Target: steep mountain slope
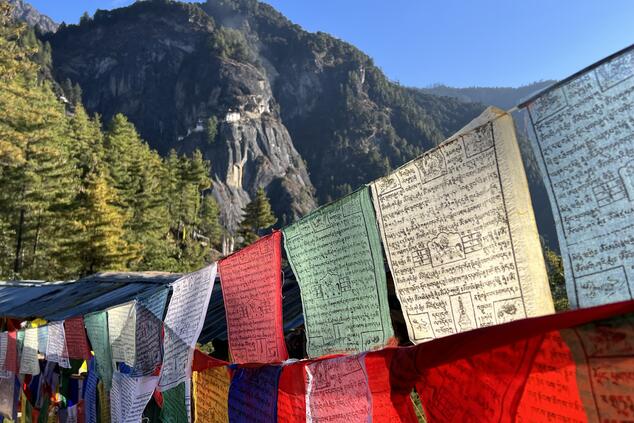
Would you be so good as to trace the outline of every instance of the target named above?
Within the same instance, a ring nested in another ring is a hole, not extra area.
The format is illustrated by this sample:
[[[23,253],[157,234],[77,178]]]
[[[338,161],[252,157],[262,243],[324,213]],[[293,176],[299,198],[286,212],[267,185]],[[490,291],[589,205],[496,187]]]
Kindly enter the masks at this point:
[[[30,26],[37,29],[42,33],[55,32],[59,26],[49,17],[40,13],[28,3],[22,0],[8,0],[9,4],[11,4],[13,8],[13,17],[18,20],[25,22]]]
[[[259,186],[264,186],[271,195],[276,213],[284,223],[314,208],[313,189],[304,164],[278,114],[279,107],[273,97],[266,77],[253,63],[231,57],[214,36],[219,31],[214,22],[195,5],[142,2],[128,8],[108,12],[99,10],[92,21],[61,28],[52,38],[54,68],[59,81],[69,78],[83,87],[83,102],[90,111],[102,113],[106,121],[117,112],[126,114],[152,146],[164,154],[173,148],[185,153],[198,147],[212,163],[214,193],[222,207],[223,222],[234,231],[241,219],[242,209]]]
[[[349,44],[322,33],[307,33],[269,6],[253,0],[210,0],[200,5],[154,0],[111,11],[98,11],[92,20],[63,27],[45,38],[53,46],[53,68],[58,81],[70,80],[82,86],[84,103],[89,111],[103,114],[105,122],[118,111],[126,114],[152,146],[164,154],[172,148],[186,152],[198,147],[211,162],[215,183],[214,194],[222,205],[224,223],[232,230],[237,227],[243,207],[259,186],[263,186],[271,198],[276,215],[285,223],[310,210],[316,205],[339,197],[385,173],[440,142],[483,110],[484,105],[426,93],[390,82],[368,56]]]

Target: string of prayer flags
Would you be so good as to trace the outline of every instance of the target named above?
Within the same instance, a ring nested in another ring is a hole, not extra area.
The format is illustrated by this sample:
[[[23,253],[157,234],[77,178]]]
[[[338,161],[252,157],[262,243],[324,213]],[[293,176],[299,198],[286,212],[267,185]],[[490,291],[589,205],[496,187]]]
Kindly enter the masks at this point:
[[[91,344],[94,354],[94,358],[96,373],[104,385],[106,391],[110,391],[113,370],[111,348],[110,348],[108,328],[108,317],[106,311],[101,311],[84,316],[84,322],[87,334]]]
[[[24,338],[22,350],[20,358],[20,374],[38,375],[40,373],[40,369],[38,357],[38,328],[28,328],[24,330]]]
[[[597,63],[539,94],[521,107],[527,107],[531,142],[549,197],[557,230],[564,266],[568,298],[572,307],[585,307],[634,298],[634,255],[632,251],[634,243],[634,130],[632,123],[634,108],[634,45]]]
[[[154,374],[162,362],[162,344],[163,316],[169,290],[166,288],[148,297],[141,298],[136,302],[135,352],[134,368],[132,374],[136,376],[149,375]]]
[[[50,322],[48,325],[48,338],[46,360],[52,362],[58,363],[60,367],[67,368],[71,368],[70,364],[66,342],[64,326],[64,322]]]
[[[79,316],[77,317],[71,318],[64,321],[64,328],[69,358],[74,359],[89,360],[92,356],[90,347],[87,340],[83,317]]]
[[[393,356],[390,360],[390,382],[394,399],[409,391],[415,386],[430,421],[444,422],[461,421],[544,421],[578,417],[583,421],[631,420],[634,413],[629,405],[634,402],[634,383],[629,375],[634,356],[634,344],[632,336],[634,329],[634,301],[521,320],[462,333],[432,341],[415,347],[386,349],[369,353],[365,356]]]
[[[214,422],[221,423],[229,421],[228,414],[228,400],[230,380],[228,369],[224,366],[220,367],[213,367],[200,371],[193,371],[193,382],[195,422]]]
[[[361,352],[383,346],[393,334],[387,300],[387,288],[380,241],[368,188],[363,188],[332,204],[320,208],[284,230],[285,249],[291,266],[300,286],[306,329],[308,355],[312,357],[345,352]]]
[[[281,232],[276,231],[272,234],[262,238],[251,245],[218,262],[224,303],[226,312],[228,338],[232,360],[236,363],[268,363],[285,361],[288,357],[284,338],[282,312]]]
[[[160,381],[159,386],[161,391],[172,388],[185,381],[191,379],[191,370],[195,345],[202,330],[218,266],[214,264],[198,271],[184,276],[172,284],[173,290],[171,298],[164,321],[164,356],[160,374]]]
[[[527,185],[511,116],[491,106],[455,135],[436,148],[372,184],[374,204],[386,254],[411,341],[417,343],[477,328],[554,312],[547,276]]]
[[[110,393],[110,402],[112,423],[138,423],[141,419],[143,411],[150,399],[158,383],[158,376],[151,376],[133,377],[116,371],[113,373],[112,386]]]
[[[279,377],[282,367],[278,365],[269,365],[264,367],[250,368],[236,368],[233,372],[228,397],[228,414],[230,423],[268,423],[277,421],[277,401]]]
[[[135,340],[136,316],[136,300],[116,307],[111,308],[107,311],[109,343],[110,343],[112,358],[114,362],[121,362],[131,367],[134,367],[136,349]]]

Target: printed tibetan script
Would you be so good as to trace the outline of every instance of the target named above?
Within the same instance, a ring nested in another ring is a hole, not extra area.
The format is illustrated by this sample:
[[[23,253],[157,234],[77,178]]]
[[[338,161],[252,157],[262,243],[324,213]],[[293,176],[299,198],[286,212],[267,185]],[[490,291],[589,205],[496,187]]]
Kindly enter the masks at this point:
[[[412,342],[418,343],[464,331],[553,312],[553,305],[528,189],[511,117],[498,109],[489,108],[457,134],[436,148],[372,184],[373,199],[387,258]]]
[[[308,365],[306,370],[308,375],[307,388],[307,422],[356,423],[371,422],[372,413],[372,398],[368,383],[368,379],[362,364],[363,356],[348,356],[314,362]]]
[[[193,359],[194,347],[202,330],[206,315],[216,274],[217,265],[214,264],[196,272],[184,276],[173,283],[173,291],[164,321],[164,357],[161,369],[159,386],[162,391],[172,388],[191,378],[191,370]]]
[[[634,288],[634,77],[634,46],[627,51],[594,66],[562,84],[547,90],[528,104],[528,115],[532,129],[530,133],[532,144],[551,202],[563,260],[569,301],[573,307],[585,307],[631,299]]]
[[[379,237],[368,189],[364,188],[316,211],[284,230],[285,245],[289,261],[300,286],[306,326],[308,356],[312,357],[341,352],[361,352],[385,345],[386,341],[393,335],[387,300],[386,280]]]
[[[219,269],[227,320],[228,337],[232,359],[237,363],[259,362],[261,363],[285,361],[288,357],[283,334],[282,309],[281,232],[275,232],[219,262]]]

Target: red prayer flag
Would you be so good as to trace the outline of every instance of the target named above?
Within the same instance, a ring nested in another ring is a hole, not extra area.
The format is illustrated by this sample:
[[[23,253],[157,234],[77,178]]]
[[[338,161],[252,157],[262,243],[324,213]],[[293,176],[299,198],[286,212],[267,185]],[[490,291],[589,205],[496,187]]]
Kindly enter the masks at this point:
[[[230,363],[212,357],[197,349],[195,349],[194,354],[192,370],[194,371],[201,372],[210,368],[217,367],[225,366]]]
[[[7,349],[5,361],[4,365],[4,369],[0,369],[1,370],[5,370],[16,374],[19,372],[19,368],[17,348],[17,331],[13,330],[7,333]]]
[[[310,361],[299,361],[297,362],[288,364],[283,366],[279,380],[278,391],[278,422],[283,423],[304,423],[306,420],[306,366]]]
[[[390,369],[394,355],[394,348],[385,354],[366,354],[364,364],[372,396],[372,421],[377,422],[393,422],[418,423],[410,395],[412,390],[407,388],[402,391],[396,389],[392,389],[390,382]]]
[[[64,321],[64,329],[66,341],[66,345],[68,353],[68,357],[72,359],[81,359],[86,360],[90,358],[91,354],[85,330],[83,317],[79,316]]]
[[[390,385],[393,398],[402,395],[415,385],[430,421],[439,422],[462,421],[482,422],[587,421],[626,421],[634,418],[634,300],[605,306],[522,320],[463,333],[433,341],[413,347],[390,349],[368,353],[368,358],[392,356],[390,366]]]
[[[253,244],[235,253],[219,262],[219,270],[227,320],[228,339],[232,358],[237,363],[269,363],[285,361],[288,357],[283,332],[282,307],[281,232],[277,231],[260,239]]]

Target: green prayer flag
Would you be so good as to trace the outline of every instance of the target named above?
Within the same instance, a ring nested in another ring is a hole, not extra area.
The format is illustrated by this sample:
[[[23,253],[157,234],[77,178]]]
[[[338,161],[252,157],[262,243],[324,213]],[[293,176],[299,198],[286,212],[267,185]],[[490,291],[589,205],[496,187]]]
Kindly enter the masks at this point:
[[[186,400],[186,388],[185,384],[190,382],[186,381],[162,393],[163,397],[163,407],[160,414],[161,421],[165,423],[189,423],[188,415],[186,406],[191,402]]]
[[[368,188],[364,187],[332,204],[322,207],[284,230],[284,241],[288,259],[300,285],[306,329],[308,356],[313,357],[335,353],[350,353],[364,351],[383,346],[393,334],[387,300],[387,285],[379,234]]]
[[[99,378],[103,383],[106,391],[110,391],[113,371],[111,349],[109,341],[107,311],[102,311],[90,314],[84,316],[84,322],[88,336],[94,352],[96,368]]]

